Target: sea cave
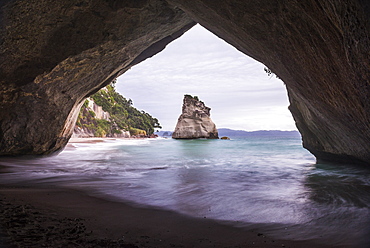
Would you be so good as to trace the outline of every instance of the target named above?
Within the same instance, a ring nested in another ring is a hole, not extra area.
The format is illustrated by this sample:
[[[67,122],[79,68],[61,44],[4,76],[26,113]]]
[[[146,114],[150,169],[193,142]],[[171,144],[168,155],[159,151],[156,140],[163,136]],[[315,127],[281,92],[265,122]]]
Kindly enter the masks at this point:
[[[216,1],[198,0],[194,1],[170,0],[119,1],[109,0],[75,1],[44,1],[8,0],[0,2],[0,50],[1,54],[0,115],[0,155],[42,155],[55,153],[63,149],[71,136],[79,109],[86,97],[94,93],[133,66],[161,51],[169,43],[179,37],[197,23],[203,26],[242,52],[266,65],[286,84],[290,102],[290,109],[303,140],[303,146],[320,160],[370,164],[369,92],[370,66],[369,54],[370,48],[369,33],[370,3],[363,0],[318,2],[313,0],[301,1]]]

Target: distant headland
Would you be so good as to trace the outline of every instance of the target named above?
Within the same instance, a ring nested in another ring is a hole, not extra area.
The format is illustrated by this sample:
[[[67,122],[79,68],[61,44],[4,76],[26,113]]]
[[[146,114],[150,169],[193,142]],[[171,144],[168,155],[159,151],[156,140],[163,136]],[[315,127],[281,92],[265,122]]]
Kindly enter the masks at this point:
[[[224,136],[232,138],[243,137],[254,137],[258,136],[273,137],[301,137],[300,133],[297,131],[293,131],[271,130],[260,130],[254,131],[236,130],[225,128],[218,128],[218,134],[220,137]],[[166,138],[170,138],[172,135],[172,131],[161,131],[153,133],[161,137]]]

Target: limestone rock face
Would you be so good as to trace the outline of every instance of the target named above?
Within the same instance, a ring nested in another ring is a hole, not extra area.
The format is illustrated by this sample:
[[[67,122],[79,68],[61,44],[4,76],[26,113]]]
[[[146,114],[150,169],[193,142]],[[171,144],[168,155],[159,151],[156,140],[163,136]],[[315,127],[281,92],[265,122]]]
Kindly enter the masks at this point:
[[[290,109],[303,139],[303,145],[319,159],[344,162],[370,163],[370,2],[366,0],[328,0],[324,1],[308,0],[256,0],[252,1],[238,0],[149,0],[127,1],[101,0],[6,0],[0,2],[0,155],[47,154],[62,149],[71,135],[79,108],[85,98],[104,86],[136,64],[162,50],[165,46],[190,28],[196,21],[244,53],[263,63],[282,79],[286,85],[291,105]]]
[[[63,149],[73,132],[79,110],[86,97],[94,93],[136,64],[164,49],[167,44],[178,37],[195,24],[183,11],[160,0],[116,1],[106,0],[40,0],[8,0],[0,2],[0,155],[45,154],[49,154]]]
[[[213,122],[210,117],[210,108],[208,107],[201,101],[197,97],[193,97],[189,95],[185,95],[183,102],[182,113],[178,119],[178,121],[175,130],[172,135],[172,138],[177,139],[194,139],[199,138],[218,139],[218,132],[216,126]]]
[[[324,1],[308,0],[303,1],[295,0],[272,1],[268,0],[245,1],[241,0],[223,1],[196,0],[192,1],[180,0],[168,0],[185,11],[193,19],[244,53],[263,63],[282,79],[286,85],[290,102],[290,109],[303,139],[303,145],[320,160],[370,164],[370,1],[362,0],[328,0]]]
[[[103,111],[103,108],[97,104],[95,102],[92,98],[89,98],[87,99],[88,103],[88,108],[95,113],[95,117],[98,119],[103,119],[109,121],[110,121],[110,114],[107,112]]]

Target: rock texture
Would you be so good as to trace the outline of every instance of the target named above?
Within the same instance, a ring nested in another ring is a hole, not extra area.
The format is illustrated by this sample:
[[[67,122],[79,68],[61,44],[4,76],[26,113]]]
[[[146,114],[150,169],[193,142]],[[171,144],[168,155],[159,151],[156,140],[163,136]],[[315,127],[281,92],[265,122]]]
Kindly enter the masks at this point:
[[[103,108],[97,104],[95,102],[92,98],[88,98],[88,108],[92,111],[94,112],[96,118],[99,119],[103,119],[109,121],[110,121],[110,114],[107,112],[103,111]]]
[[[84,98],[107,84],[132,66],[160,51],[167,44],[179,36],[194,24],[193,19],[246,54],[265,64],[285,82],[291,104],[290,109],[303,138],[303,145],[319,159],[370,164],[370,54],[370,2],[366,0],[328,0],[324,1],[308,0],[257,0],[253,1],[235,0],[226,1],[216,0],[151,0],[129,1],[101,0],[7,0],[0,3],[0,155],[35,154],[45,154],[60,150],[66,143],[72,132],[78,109]]]
[[[99,105],[95,103],[94,99],[90,98],[86,99],[88,102],[87,109],[85,110],[91,111],[96,119],[102,119],[107,121],[111,121],[109,113],[104,111],[102,107],[102,106]],[[89,128],[85,127],[84,126],[80,127],[77,125],[75,125],[71,138],[90,138],[97,137],[93,131]],[[117,126],[116,124],[114,129],[120,132],[120,133],[110,133],[104,136],[105,137],[120,138],[129,138],[131,137],[130,132],[122,129],[120,131]],[[88,123],[92,125],[94,124],[92,123]]]
[[[370,25],[370,2],[365,0],[328,0],[324,1],[306,0],[283,0],[275,1],[267,0],[245,1],[241,0],[225,1],[196,0],[192,1],[178,0],[168,0],[185,11],[188,15],[214,33],[244,53],[263,63],[282,79],[286,85],[291,105],[290,109],[303,139],[303,145],[320,160],[370,164]]]
[[[168,43],[177,38],[195,24],[185,13],[178,8],[169,6],[165,1],[155,0],[121,1],[107,0],[10,0],[0,1],[0,155],[48,154],[61,150],[71,137],[79,110],[85,98],[99,90],[134,65],[162,50]]]
[[[185,95],[183,100],[182,113],[178,119],[178,121],[175,130],[172,135],[172,138],[177,139],[195,139],[199,138],[218,139],[218,132],[216,126],[213,122],[210,117],[210,112],[211,108],[205,106],[204,102],[200,101],[197,97],[193,97],[189,95]]]

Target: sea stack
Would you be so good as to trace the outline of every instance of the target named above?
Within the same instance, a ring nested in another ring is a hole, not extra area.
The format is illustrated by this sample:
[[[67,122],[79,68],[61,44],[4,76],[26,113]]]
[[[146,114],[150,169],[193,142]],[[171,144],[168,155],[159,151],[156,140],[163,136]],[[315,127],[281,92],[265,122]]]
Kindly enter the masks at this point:
[[[210,112],[211,108],[205,106],[204,102],[200,101],[197,96],[185,95],[183,102],[182,113],[178,119],[178,121],[175,130],[172,135],[172,138],[177,139],[194,139],[201,138],[214,139],[218,139],[218,132],[216,126],[213,122],[210,117]]]

